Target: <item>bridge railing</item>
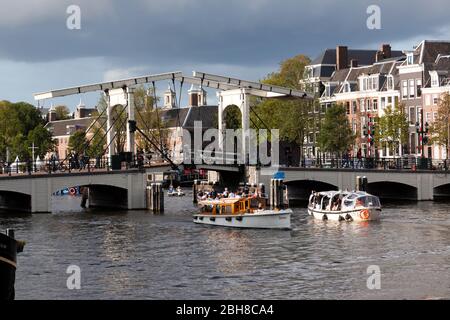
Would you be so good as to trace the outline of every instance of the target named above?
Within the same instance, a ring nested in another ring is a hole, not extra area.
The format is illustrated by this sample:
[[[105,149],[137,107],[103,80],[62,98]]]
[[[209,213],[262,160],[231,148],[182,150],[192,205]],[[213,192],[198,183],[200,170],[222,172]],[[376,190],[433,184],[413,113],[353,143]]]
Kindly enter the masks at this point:
[[[355,169],[386,170],[413,170],[446,171],[450,169],[450,160],[425,158],[410,156],[412,157],[390,158],[371,158],[367,157],[357,158],[345,158],[341,159],[333,158],[310,159],[306,158],[301,161],[299,167],[306,168]]]
[[[135,168],[141,170],[144,166],[144,157],[140,154],[127,157],[118,154],[116,158],[110,159],[106,156],[92,158],[86,157],[72,158],[65,161],[61,161],[58,159],[50,159],[39,161],[19,161],[0,164],[0,174],[4,175],[37,174],[67,173],[78,172],[86,172],[120,170],[126,170]]]

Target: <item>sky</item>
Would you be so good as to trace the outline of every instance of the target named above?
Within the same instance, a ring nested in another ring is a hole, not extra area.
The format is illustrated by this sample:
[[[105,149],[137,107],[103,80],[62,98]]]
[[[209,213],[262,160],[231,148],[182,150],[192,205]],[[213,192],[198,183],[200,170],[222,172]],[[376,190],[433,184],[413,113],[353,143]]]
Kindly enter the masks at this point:
[[[164,72],[181,71],[190,76],[193,70],[250,80],[259,80],[277,69],[282,60],[300,54],[306,54],[312,59],[325,49],[345,45],[351,48],[376,49],[383,43],[390,43],[395,50],[410,50],[422,40],[450,39],[450,23],[448,19],[450,0],[411,0],[407,1],[343,0],[131,0],[127,1],[111,0],[22,0],[18,1],[0,0],[0,100],[25,101],[35,104],[33,93],[73,86]],[[51,104],[66,104],[73,110],[80,99],[89,106],[97,104],[99,92],[39,102],[47,107]],[[369,29],[366,22],[371,15],[367,10],[373,4],[380,8],[380,29]],[[80,8],[80,29],[69,29],[66,21],[74,22],[72,12],[67,11],[72,4]],[[169,85],[164,81],[157,84],[159,94]]]

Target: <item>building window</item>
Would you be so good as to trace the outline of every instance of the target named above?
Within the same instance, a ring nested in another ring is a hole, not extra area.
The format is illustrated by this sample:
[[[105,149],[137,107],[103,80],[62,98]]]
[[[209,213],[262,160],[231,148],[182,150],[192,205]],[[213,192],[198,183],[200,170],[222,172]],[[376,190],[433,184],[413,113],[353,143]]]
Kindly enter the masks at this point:
[[[366,100],[362,99],[360,101],[360,112],[364,112],[365,110],[365,101]]]
[[[378,101],[377,100],[373,100],[373,109],[374,111],[378,110]]]
[[[371,104],[371,100],[367,100],[367,111],[371,111],[371,106],[372,108]]]
[[[409,120],[411,125],[414,125],[416,121],[416,116],[415,107],[410,107],[409,110]]]
[[[348,116],[350,113],[350,102],[346,102],[346,112]]]
[[[415,97],[415,81],[413,80],[409,80],[409,98],[411,99]]]
[[[431,86],[434,87],[438,87],[439,85],[439,78],[437,72],[433,72],[431,73],[430,71],[431,81]]]
[[[414,62],[414,58],[413,60],[414,56],[413,58],[413,53],[408,53],[407,56],[407,63],[408,65],[412,65]]]
[[[436,121],[438,117],[438,113],[437,112],[433,112],[433,121]]]
[[[387,105],[392,105],[392,97],[388,97],[387,100]]]
[[[389,90],[393,90],[394,88],[394,81],[393,76],[388,76],[387,79],[387,89]]]
[[[372,80],[372,85],[371,89],[374,90],[378,90],[378,77],[373,77]]]
[[[421,97],[422,93],[422,83],[421,79],[417,79],[416,81],[417,89],[417,97]]]
[[[357,110],[357,103],[356,101],[352,101],[352,113],[355,114],[356,114]]]
[[[402,81],[402,97],[403,99],[407,99],[408,95],[408,85],[406,80]]]
[[[387,98],[383,97],[381,99],[381,109],[384,109],[386,105],[385,103],[386,99]]]
[[[429,123],[432,121],[431,117],[431,113],[430,112],[426,112],[426,116],[425,121]]]
[[[429,106],[431,103],[431,99],[430,95],[427,94],[425,97],[425,105]]]
[[[434,95],[433,96],[433,105],[437,105],[438,104],[438,100],[439,100],[438,96]]]

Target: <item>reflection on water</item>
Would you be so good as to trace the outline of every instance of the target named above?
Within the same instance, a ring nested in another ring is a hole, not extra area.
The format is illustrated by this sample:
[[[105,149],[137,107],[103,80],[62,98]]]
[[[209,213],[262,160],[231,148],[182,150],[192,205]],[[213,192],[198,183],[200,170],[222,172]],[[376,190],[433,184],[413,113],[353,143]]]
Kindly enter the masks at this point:
[[[439,297],[450,298],[450,275],[449,271],[450,235],[449,202],[428,202],[384,203],[383,220],[378,222],[352,223],[314,220],[308,217],[304,208],[294,209],[292,231],[266,230],[241,230],[198,225],[193,223],[190,215],[195,209],[191,203],[190,191],[186,190],[188,194],[183,198],[166,199],[165,215],[153,215],[145,211],[103,212],[85,211],[79,207],[79,198],[57,197],[53,200],[54,213],[42,215],[16,215],[0,216],[1,229],[14,228],[18,237],[27,241],[25,251],[19,256],[15,296],[19,299],[211,299],[340,299],[414,298],[421,299]],[[72,264],[80,265],[82,272],[82,290],[68,290],[66,268]],[[381,290],[368,290],[366,286],[368,265],[379,265],[382,273]]]

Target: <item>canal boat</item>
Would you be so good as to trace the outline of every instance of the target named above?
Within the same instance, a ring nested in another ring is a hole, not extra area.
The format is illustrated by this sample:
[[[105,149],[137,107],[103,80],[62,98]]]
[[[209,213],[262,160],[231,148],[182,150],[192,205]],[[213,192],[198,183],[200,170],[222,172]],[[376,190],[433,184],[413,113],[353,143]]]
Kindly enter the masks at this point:
[[[379,198],[366,192],[362,191],[346,192],[348,191],[327,191],[325,192],[320,192],[312,193],[309,199],[308,208],[308,214],[317,219],[339,221],[366,221],[379,220],[381,216],[381,206]]]
[[[240,228],[282,229],[291,229],[291,218],[292,210],[288,208],[266,208],[268,199],[260,197],[252,196],[253,197],[231,198],[224,198],[216,200],[203,200],[199,202],[200,209],[200,213],[192,215],[194,223],[201,224]]]
[[[8,229],[6,234],[0,232],[0,301],[9,300],[14,300],[15,296],[15,278],[17,259],[16,260],[17,253],[22,252],[25,244],[25,242],[15,240],[14,235],[14,230]]]
[[[176,187],[178,188],[174,189],[173,186],[170,186],[167,194],[168,194],[169,197],[177,196],[178,197],[184,196],[186,194],[182,191],[181,187]]]

